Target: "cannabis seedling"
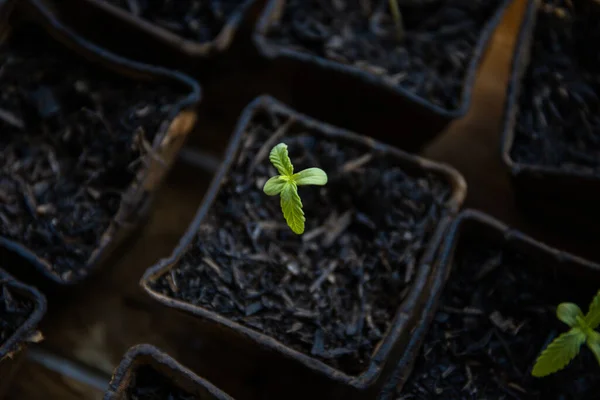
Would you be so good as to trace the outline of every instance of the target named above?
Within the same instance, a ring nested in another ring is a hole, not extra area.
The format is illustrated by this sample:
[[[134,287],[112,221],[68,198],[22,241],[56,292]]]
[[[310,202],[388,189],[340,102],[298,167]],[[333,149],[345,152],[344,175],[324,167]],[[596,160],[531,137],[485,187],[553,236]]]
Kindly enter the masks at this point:
[[[594,330],[600,326],[600,290],[596,295],[589,307],[588,313],[584,316],[581,310],[576,304],[570,303],[561,303],[557,309],[557,318],[572,328],[568,332],[564,333],[559,336],[552,342],[548,346],[541,354],[538,358],[531,374],[536,377],[543,377],[556,372],[562,369],[572,361],[579,353],[582,345],[586,343],[589,348],[594,354],[600,365],[600,334]]]
[[[286,143],[280,143],[271,150],[269,157],[270,161],[280,174],[269,179],[265,184],[263,190],[267,195],[272,196],[281,195],[280,204],[285,220],[294,233],[301,234],[304,232],[305,219],[301,200],[298,193],[298,186],[307,185],[325,185],[328,179],[326,173],[322,170],[318,168],[309,168],[294,174],[294,168],[288,155],[288,149]]]

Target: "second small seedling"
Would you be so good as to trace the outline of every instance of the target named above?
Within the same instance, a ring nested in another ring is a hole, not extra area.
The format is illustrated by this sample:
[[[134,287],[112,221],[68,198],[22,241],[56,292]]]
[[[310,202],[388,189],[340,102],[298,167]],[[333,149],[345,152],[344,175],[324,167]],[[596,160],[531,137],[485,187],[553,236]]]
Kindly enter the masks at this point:
[[[289,227],[297,234],[303,234],[305,226],[305,220],[302,202],[298,193],[298,186],[307,185],[325,185],[328,179],[326,173],[322,170],[318,168],[309,168],[294,174],[294,168],[288,155],[288,149],[286,143],[280,143],[273,148],[270,153],[269,158],[271,162],[280,174],[269,179],[265,184],[263,190],[267,195],[271,196],[280,195],[281,198],[280,203],[284,216]]]
[[[570,303],[561,303],[557,309],[557,318],[572,328],[554,339],[542,353],[537,360],[532,372],[532,376],[539,377],[547,376],[564,368],[579,354],[582,345],[586,343],[588,347],[593,353],[600,364],[600,333],[595,331],[600,325],[600,290],[589,306],[588,313],[584,316],[581,310],[576,304]]]

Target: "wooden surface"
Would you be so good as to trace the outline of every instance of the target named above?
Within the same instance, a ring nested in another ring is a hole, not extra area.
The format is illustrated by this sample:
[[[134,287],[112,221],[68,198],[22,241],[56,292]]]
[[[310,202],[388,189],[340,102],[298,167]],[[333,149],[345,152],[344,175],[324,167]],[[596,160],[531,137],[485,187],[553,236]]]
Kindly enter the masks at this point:
[[[169,255],[195,213],[211,178],[211,170],[217,165],[213,159],[205,159],[205,166],[196,166],[182,162],[177,165],[158,197],[152,214],[143,234],[117,265],[99,275],[67,298],[50,304],[50,311],[42,327],[46,339],[32,355],[12,385],[9,398],[21,400],[54,399],[100,399],[102,383],[106,383],[122,356],[131,345],[151,342],[193,369],[204,356],[217,361],[219,356],[209,355],[217,346],[197,342],[195,336],[196,322],[180,314],[159,306],[142,293],[137,284],[145,269],[160,258]],[[425,156],[452,164],[464,174],[470,187],[466,206],[481,209],[537,237],[541,237],[560,247],[586,252],[586,244],[581,242],[570,243],[565,237],[550,234],[528,222],[516,211],[507,174],[501,163],[499,148],[499,131],[512,52],[525,1],[516,0],[507,13],[493,39],[491,48],[477,82],[471,111],[465,119],[457,122],[424,152]],[[80,378],[69,377],[64,373],[57,373],[38,363],[44,359],[42,350],[76,361],[91,368],[93,378],[86,383]],[[233,120],[214,124],[216,111],[211,109],[212,122],[204,121],[192,143],[194,147],[201,147],[203,142],[222,146],[226,141],[222,130],[231,128]],[[209,370],[212,376],[221,376],[216,383],[227,382],[228,365],[215,365]],[[252,398],[252,393],[242,392],[244,398]],[[210,94],[204,101],[210,103]]]

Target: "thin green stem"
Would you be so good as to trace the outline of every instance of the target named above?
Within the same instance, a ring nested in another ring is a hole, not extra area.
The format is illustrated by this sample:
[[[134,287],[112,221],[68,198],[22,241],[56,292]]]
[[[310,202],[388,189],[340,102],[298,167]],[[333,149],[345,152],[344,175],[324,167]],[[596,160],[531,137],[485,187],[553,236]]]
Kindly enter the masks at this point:
[[[590,350],[592,351],[596,358],[599,364],[600,364],[600,335],[599,333],[595,331],[590,331],[592,332],[587,333],[587,344]]]
[[[397,37],[399,41],[403,41],[405,34],[403,21],[399,6],[396,0],[389,0],[389,4],[390,8],[396,27],[397,33]]]

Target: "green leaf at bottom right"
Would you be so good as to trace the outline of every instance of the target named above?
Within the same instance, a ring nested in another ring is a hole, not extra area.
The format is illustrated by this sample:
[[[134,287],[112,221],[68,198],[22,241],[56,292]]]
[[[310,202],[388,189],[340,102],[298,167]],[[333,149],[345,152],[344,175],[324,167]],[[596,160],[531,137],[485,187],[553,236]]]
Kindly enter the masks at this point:
[[[579,353],[582,345],[586,340],[587,336],[581,329],[576,327],[567,332],[560,335],[544,350],[538,358],[531,374],[536,377],[544,377],[560,370],[567,366]]]

